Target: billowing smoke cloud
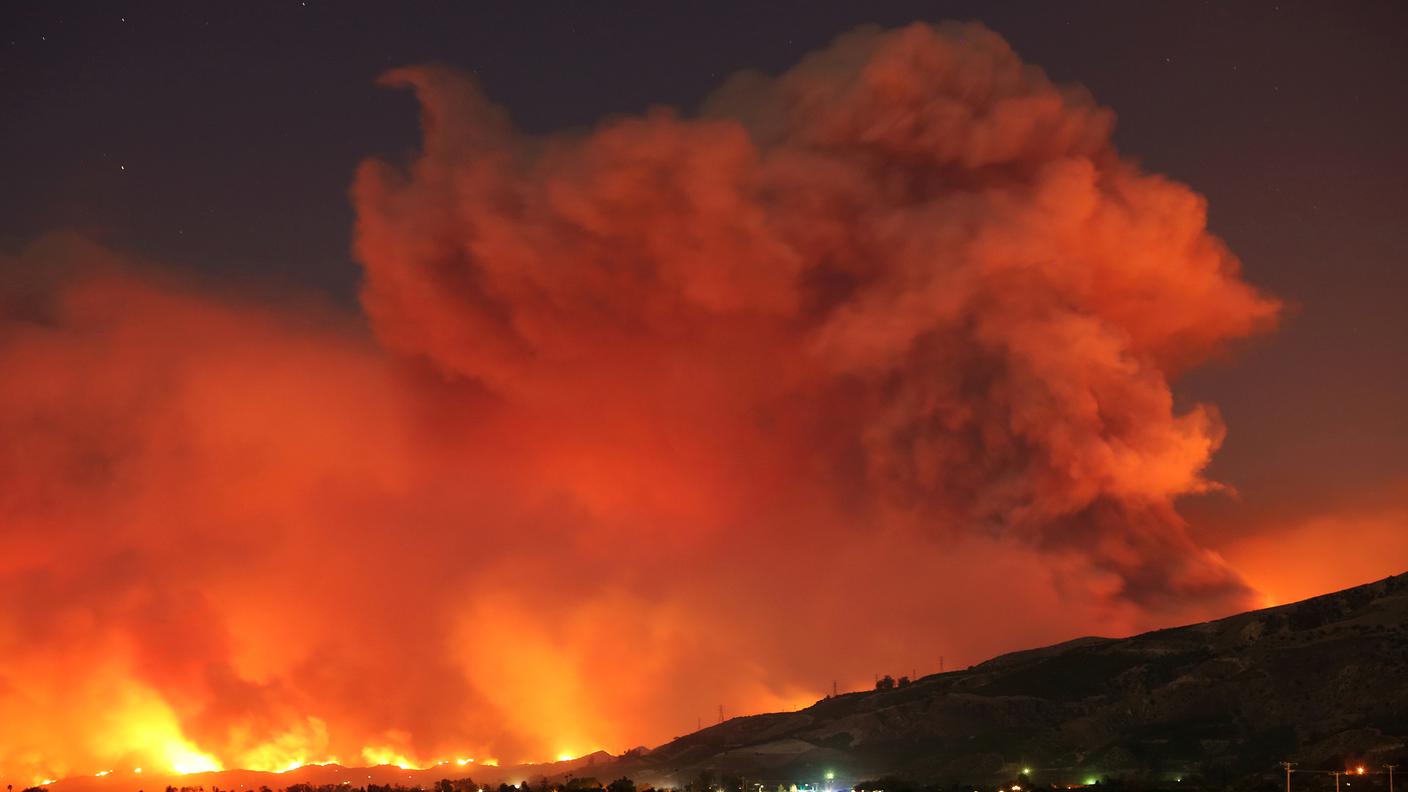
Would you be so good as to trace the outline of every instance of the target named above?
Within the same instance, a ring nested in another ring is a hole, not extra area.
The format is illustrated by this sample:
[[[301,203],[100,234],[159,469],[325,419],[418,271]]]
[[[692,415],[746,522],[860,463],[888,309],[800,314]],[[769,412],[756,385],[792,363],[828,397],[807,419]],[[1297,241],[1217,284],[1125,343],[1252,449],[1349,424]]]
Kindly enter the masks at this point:
[[[405,167],[370,161],[354,183],[370,338],[356,320],[302,296],[220,296],[70,238],[48,238],[0,266],[0,624],[0,773],[22,780],[126,765],[283,767],[295,762],[490,757],[510,761],[658,741],[690,729],[721,702],[732,712],[806,704],[831,683],[864,684],[875,669],[901,673],[1086,632],[1113,632],[1230,610],[1250,601],[1239,576],[1186,532],[1175,499],[1214,487],[1200,475],[1223,432],[1213,408],[1175,409],[1169,379],[1274,321],[1278,305],[1239,280],[1237,261],[1206,229],[1202,199],[1183,186],[1139,171],[1110,147],[1111,115],[1078,89],[1053,85],[984,28],[922,26],[850,34],[780,77],[735,76],[692,118],[664,109],[607,122],[589,134],[526,137],[464,77],[433,67],[395,70],[386,81],[415,88],[426,110],[424,151]]]
[[[605,466],[629,482],[730,475],[720,498],[778,468],[862,512],[940,532],[981,530],[1082,553],[1119,578],[1121,593],[1143,603],[1236,593],[1237,578],[1187,540],[1170,500],[1209,487],[1199,474],[1222,432],[1209,408],[1173,411],[1168,377],[1272,320],[1277,306],[1238,280],[1236,260],[1205,230],[1203,201],[1184,187],[1137,171],[1109,147],[1111,116],[1078,90],[1055,87],[987,30],[915,26],[904,31],[854,33],[777,79],[739,76],[714,97],[702,119],[683,119],[666,109],[609,123],[587,137],[526,139],[462,77],[434,69],[396,70],[386,80],[415,87],[425,106],[426,150],[408,172],[371,162],[358,178],[359,252],[368,267],[365,303],[380,336],[393,350],[425,356],[450,376],[472,380],[566,436],[582,464]]]

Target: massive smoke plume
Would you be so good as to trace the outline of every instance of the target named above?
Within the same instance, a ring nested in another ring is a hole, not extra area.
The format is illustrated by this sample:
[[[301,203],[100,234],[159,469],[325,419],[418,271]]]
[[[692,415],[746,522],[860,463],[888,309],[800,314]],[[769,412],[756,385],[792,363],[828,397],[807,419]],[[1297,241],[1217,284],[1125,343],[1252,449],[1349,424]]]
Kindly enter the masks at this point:
[[[1175,499],[1216,487],[1201,475],[1223,432],[1212,406],[1175,409],[1170,379],[1274,321],[1278,305],[1240,280],[1237,261],[1206,229],[1202,198],[1119,157],[1109,140],[1113,117],[1079,88],[1054,85],[981,26],[853,32],[779,77],[736,75],[693,117],[663,107],[580,134],[527,137],[465,77],[436,67],[394,70],[386,83],[415,89],[424,107],[424,148],[410,163],[367,162],[355,178],[356,254],[366,273],[363,302],[371,330],[306,296],[220,295],[70,238],[47,238],[4,264],[0,311],[0,773],[26,781],[127,763],[280,767],[297,762],[490,756],[510,761],[658,741],[686,730],[721,701],[733,712],[806,704],[835,679],[862,684],[875,669],[932,669],[939,653],[971,662],[1000,649],[1229,611],[1250,601],[1239,575],[1189,536]],[[977,595],[1012,607],[1007,621],[953,606]]]

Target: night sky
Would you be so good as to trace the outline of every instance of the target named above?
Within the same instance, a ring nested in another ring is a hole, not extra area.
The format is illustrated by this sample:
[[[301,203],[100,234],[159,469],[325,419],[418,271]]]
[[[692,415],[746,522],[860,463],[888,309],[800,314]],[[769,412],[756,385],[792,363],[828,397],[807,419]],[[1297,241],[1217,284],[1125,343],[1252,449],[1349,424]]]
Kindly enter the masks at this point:
[[[1187,185],[1208,200],[1208,227],[1242,262],[1244,281],[1284,303],[1276,330],[1232,334],[1210,361],[1173,380],[1176,409],[1207,402],[1219,411],[1227,436],[1204,472],[1227,489],[1179,498],[1194,540],[1225,558],[1266,601],[1286,601],[1400,572],[1408,565],[1408,150],[1408,7],[1397,2],[1071,3],[338,3],[310,0],[274,3],[6,3],[0,13],[0,251],[13,257],[48,232],[72,232],[223,298],[265,294],[314,303],[353,326],[366,324],[357,302],[364,271],[353,256],[354,203],[348,191],[363,160],[409,163],[422,143],[415,95],[376,85],[378,76],[395,67],[432,63],[469,73],[526,135],[586,135],[602,121],[665,104],[690,115],[730,74],[747,68],[775,75],[859,25],[976,20],[997,33],[1057,83],[1079,83],[1115,115],[1114,146],[1142,169]],[[763,673],[736,698],[739,709],[779,706],[807,698],[787,675]],[[1029,640],[991,637],[950,652],[970,661]],[[618,737],[641,742],[682,729],[657,717]],[[1056,640],[1100,625],[1088,612],[1038,638]],[[395,715],[349,727],[396,741]],[[520,730],[490,750],[548,750]],[[1157,616],[1114,621],[1111,632],[1168,621]],[[594,749],[596,736],[579,729],[563,748]],[[10,281],[44,280],[45,275],[11,264]],[[902,662],[903,651],[886,645],[876,657]],[[535,613],[532,600],[507,607]]]

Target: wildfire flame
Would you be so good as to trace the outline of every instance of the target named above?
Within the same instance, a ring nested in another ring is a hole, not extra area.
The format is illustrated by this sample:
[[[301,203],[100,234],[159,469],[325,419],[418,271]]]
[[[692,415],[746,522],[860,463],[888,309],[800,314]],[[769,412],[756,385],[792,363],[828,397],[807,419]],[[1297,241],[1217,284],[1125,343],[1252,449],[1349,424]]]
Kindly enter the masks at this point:
[[[395,766],[401,769],[424,769],[433,765],[420,766],[413,760],[389,747],[367,747],[362,750],[361,754],[363,759],[368,763],[379,766]]]

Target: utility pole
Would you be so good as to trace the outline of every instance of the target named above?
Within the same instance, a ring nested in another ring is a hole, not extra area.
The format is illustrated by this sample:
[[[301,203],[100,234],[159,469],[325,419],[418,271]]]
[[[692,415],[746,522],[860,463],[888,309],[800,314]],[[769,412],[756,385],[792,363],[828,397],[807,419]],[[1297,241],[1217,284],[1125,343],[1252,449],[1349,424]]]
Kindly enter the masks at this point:
[[[1290,781],[1292,772],[1297,763],[1291,762],[1282,762],[1281,765],[1285,770],[1286,776],[1286,792],[1290,792]]]
[[[1397,765],[1391,764],[1386,765],[1389,776],[1389,787],[1388,792],[1394,792],[1393,772]]]
[[[1340,781],[1339,781],[1342,771],[1336,770],[1332,772],[1335,778],[1336,792],[1340,792]]]

